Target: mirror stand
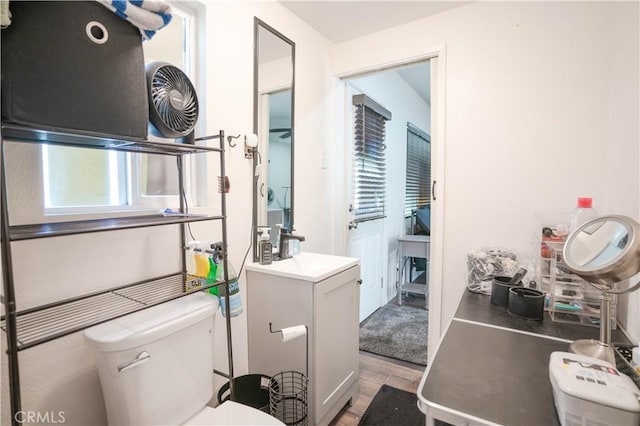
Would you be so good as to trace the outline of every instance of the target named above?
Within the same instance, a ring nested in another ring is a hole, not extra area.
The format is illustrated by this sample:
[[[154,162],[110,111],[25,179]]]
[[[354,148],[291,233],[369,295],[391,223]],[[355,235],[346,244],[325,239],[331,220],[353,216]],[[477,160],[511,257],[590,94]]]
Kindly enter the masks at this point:
[[[616,366],[614,349],[611,345],[611,331],[612,327],[611,318],[611,314],[612,294],[618,295],[634,291],[640,287],[640,279],[636,284],[626,289],[618,291],[613,290],[614,286],[609,290],[606,286],[602,286],[591,283],[589,283],[601,292],[600,301],[601,299],[600,314],[600,340],[588,339],[577,340],[570,344],[570,352],[592,357],[604,360]]]
[[[616,284],[636,276],[640,271],[640,224],[628,217],[619,215],[612,215],[595,218],[585,223],[569,235],[563,251],[565,266],[567,270],[579,276],[600,291],[600,340],[578,340],[570,344],[571,352],[603,360],[615,367],[616,363],[614,349],[611,345],[611,332],[612,320],[611,316],[612,296],[627,293],[640,288],[640,279],[634,284],[623,290],[615,290]]]
[[[587,339],[577,340],[570,344],[569,351],[574,353],[604,360],[615,366],[616,364],[614,351],[611,345],[611,305],[612,299],[611,294],[607,292],[606,288],[593,285],[601,291],[600,302],[600,337],[598,341],[591,339]]]

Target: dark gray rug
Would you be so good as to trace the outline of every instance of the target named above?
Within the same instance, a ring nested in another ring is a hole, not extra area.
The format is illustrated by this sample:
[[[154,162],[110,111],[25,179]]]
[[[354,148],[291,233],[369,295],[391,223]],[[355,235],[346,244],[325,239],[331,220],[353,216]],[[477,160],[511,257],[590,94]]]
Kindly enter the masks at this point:
[[[387,304],[370,316],[360,327],[360,350],[420,365],[426,366],[427,359],[428,312],[423,309],[406,306],[400,306],[393,304]]]
[[[387,385],[383,385],[374,398],[357,426],[421,426],[425,424],[425,416],[417,407],[417,398],[416,394],[395,388]]]

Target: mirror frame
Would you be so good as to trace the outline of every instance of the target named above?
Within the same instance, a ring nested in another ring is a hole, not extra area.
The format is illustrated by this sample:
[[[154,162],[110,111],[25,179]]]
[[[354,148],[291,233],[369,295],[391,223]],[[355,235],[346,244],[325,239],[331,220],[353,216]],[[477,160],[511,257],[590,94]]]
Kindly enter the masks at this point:
[[[290,168],[291,176],[290,205],[290,221],[292,230],[294,225],[294,193],[295,187],[294,183],[295,115],[295,43],[278,31],[254,15],[254,51],[253,84],[253,133],[259,136],[259,108],[260,104],[259,93],[259,33],[260,28],[268,31],[283,41],[291,46],[291,64],[292,68],[291,85],[291,134],[290,138],[291,148],[291,164]],[[258,228],[258,212],[260,188],[258,186],[259,176],[253,178],[253,197],[252,230],[253,261],[258,262],[257,232]],[[259,164],[255,154],[252,163],[254,172]]]
[[[595,218],[583,224],[571,233],[566,242],[563,251],[563,258],[568,269],[573,273],[590,282],[610,287],[615,283],[628,279],[637,274],[640,267],[640,225],[630,218],[620,215],[609,215]],[[627,231],[630,238],[626,246],[618,255],[599,267],[593,268],[575,263],[571,252],[572,244],[584,230],[599,223],[604,223],[609,221],[616,222],[624,227]]]

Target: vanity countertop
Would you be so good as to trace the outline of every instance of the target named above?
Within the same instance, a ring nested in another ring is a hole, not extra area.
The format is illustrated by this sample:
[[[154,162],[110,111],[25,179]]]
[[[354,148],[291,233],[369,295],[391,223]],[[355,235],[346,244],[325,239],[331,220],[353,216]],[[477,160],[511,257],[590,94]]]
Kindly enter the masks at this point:
[[[289,259],[274,261],[268,265],[262,265],[256,262],[245,265],[248,272],[257,272],[314,282],[319,282],[329,277],[359,264],[359,259],[355,258],[314,253],[303,252]]]

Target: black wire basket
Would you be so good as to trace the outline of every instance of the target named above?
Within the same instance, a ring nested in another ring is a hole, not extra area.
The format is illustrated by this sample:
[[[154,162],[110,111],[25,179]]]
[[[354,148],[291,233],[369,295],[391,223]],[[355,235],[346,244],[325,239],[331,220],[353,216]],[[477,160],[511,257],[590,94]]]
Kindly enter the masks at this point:
[[[308,379],[304,374],[296,371],[284,371],[273,376],[270,381],[269,388],[269,394],[270,414],[278,419],[287,425],[299,425],[304,426],[308,425],[308,405],[307,401]]]

